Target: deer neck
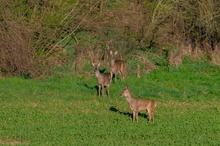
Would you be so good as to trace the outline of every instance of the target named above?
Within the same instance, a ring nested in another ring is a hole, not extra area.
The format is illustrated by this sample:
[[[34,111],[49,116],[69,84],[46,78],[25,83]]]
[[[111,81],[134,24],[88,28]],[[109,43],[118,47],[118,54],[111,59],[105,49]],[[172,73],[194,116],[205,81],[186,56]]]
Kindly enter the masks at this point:
[[[131,103],[133,99],[131,93],[129,93],[126,97],[126,101],[129,103]]]
[[[115,61],[112,57],[111,60],[110,65],[113,66],[114,66],[115,62]]]
[[[100,73],[98,69],[96,72],[95,70],[95,76],[98,78],[100,75]]]

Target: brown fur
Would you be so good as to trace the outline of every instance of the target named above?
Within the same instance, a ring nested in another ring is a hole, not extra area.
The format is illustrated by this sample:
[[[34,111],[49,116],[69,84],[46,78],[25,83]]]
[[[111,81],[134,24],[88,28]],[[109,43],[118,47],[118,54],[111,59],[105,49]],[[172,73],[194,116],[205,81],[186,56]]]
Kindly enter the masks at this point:
[[[99,90],[98,88],[99,95],[100,97],[101,87],[102,89],[102,96],[104,96],[104,89],[105,85],[108,91],[108,96],[110,95],[109,90],[110,84],[112,80],[112,73],[100,73],[99,70],[100,63],[92,63],[92,64],[94,68],[96,79],[97,77],[98,86]]]
[[[125,76],[125,65],[124,61],[120,60],[116,60],[116,56],[118,52],[116,50],[114,53],[110,50],[111,59],[110,66],[110,70],[114,75],[115,73],[115,82],[116,80],[116,76],[119,71],[119,75],[120,74],[122,80],[124,80]]]
[[[156,107],[156,102],[152,100],[143,99],[139,98],[133,98],[129,89],[128,86],[126,86],[121,95],[122,96],[126,97],[126,101],[127,101],[133,113],[133,121],[135,121],[135,117],[138,123],[138,112],[142,110],[144,110],[148,112],[149,118],[149,122],[154,122],[154,114],[153,112]]]

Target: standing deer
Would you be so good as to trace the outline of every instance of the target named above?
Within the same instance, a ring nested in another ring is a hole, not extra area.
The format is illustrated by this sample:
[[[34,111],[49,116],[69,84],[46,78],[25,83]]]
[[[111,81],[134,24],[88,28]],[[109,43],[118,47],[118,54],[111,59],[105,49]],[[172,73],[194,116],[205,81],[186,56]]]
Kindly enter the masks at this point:
[[[135,121],[135,117],[138,123],[138,113],[140,110],[144,110],[148,112],[149,118],[149,122],[154,122],[154,114],[153,112],[156,107],[156,102],[151,100],[149,100],[138,98],[133,98],[130,91],[128,86],[126,86],[121,95],[122,96],[126,97],[126,101],[127,101],[133,113],[133,122]]]
[[[110,95],[109,90],[110,84],[112,80],[112,73],[100,73],[99,70],[100,63],[92,63],[92,65],[94,68],[96,79],[97,77],[98,86],[99,90],[98,88],[99,95],[100,97],[101,87],[102,89],[102,96],[104,96],[104,89],[105,85],[108,91],[108,96]]]
[[[116,80],[116,75],[119,71],[122,80],[124,80],[125,76],[125,65],[124,61],[120,60],[116,60],[116,56],[118,52],[119,51],[115,51],[114,53],[110,50],[111,59],[110,66],[110,70],[115,76],[115,82]]]

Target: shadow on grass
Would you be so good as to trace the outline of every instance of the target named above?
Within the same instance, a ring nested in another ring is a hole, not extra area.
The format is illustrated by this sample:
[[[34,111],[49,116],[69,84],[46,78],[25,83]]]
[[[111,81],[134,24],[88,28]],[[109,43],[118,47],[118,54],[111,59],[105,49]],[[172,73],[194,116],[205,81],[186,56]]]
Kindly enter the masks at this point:
[[[96,90],[97,94],[98,97],[98,85],[92,86],[87,85],[89,84],[83,83],[77,83],[77,85],[90,90]]]
[[[89,86],[86,84],[83,85],[88,89],[94,90],[92,89],[96,88],[94,89],[98,90],[98,86],[97,85],[95,86]]]
[[[91,87],[86,84],[83,85],[86,87],[86,88],[91,90],[96,89],[97,95],[98,97],[98,89],[99,91],[98,85],[93,86]],[[104,97],[106,95],[107,96],[108,95],[107,91],[107,87],[105,85],[104,90],[104,95],[105,93]],[[102,94],[102,88],[101,89],[100,93],[101,92],[100,94]]]
[[[122,112],[118,110],[118,109],[114,107],[110,107],[109,111],[110,109],[110,111],[118,113],[123,115],[128,116],[132,118],[133,116],[132,112]],[[148,118],[148,117],[145,112],[145,115],[144,113],[140,113],[139,111],[138,116],[144,117],[142,118]]]

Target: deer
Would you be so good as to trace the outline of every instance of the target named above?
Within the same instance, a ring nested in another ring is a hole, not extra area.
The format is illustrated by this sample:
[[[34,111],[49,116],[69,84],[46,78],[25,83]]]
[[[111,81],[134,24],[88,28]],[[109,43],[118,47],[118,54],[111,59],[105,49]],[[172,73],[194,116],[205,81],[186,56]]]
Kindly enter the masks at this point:
[[[104,96],[104,91],[105,85],[108,91],[108,96],[110,96],[109,90],[111,82],[112,82],[112,76],[113,76],[111,72],[109,73],[100,73],[99,69],[100,63],[92,63],[93,68],[94,66],[95,75],[97,79],[98,85],[98,94],[100,97],[101,89],[102,87],[102,96]]]
[[[152,100],[150,100],[139,98],[133,98],[129,88],[130,87],[126,86],[121,95],[122,96],[126,97],[126,101],[127,101],[133,113],[133,123],[135,120],[135,118],[138,124],[138,112],[142,110],[146,110],[144,111],[148,112],[149,118],[148,122],[153,122],[154,124],[154,112],[153,114],[155,107],[156,109],[156,102]]]
[[[121,80],[124,80],[125,76],[125,64],[123,60],[116,60],[116,57],[118,53],[118,51],[116,51],[113,53],[111,49],[110,52],[111,57],[110,66],[110,71],[113,72],[111,73],[115,75],[115,81],[116,83],[116,78],[118,71],[121,77]]]

